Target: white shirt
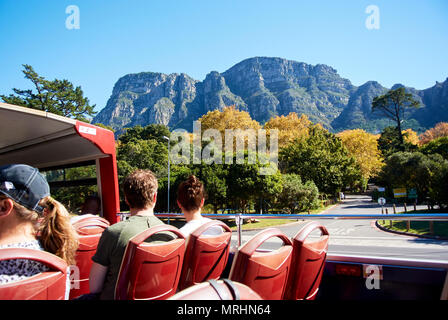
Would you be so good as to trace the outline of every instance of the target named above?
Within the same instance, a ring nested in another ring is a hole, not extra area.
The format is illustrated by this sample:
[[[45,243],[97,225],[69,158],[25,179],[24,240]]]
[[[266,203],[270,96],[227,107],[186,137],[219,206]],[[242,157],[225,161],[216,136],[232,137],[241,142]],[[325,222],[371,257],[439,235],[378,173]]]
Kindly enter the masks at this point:
[[[184,235],[186,238],[193,232],[198,228],[204,224],[212,220],[208,218],[201,217],[201,219],[195,219],[188,222],[183,226],[180,230]],[[202,234],[207,235],[218,235],[222,234],[223,230],[220,226],[213,226],[209,228]]]

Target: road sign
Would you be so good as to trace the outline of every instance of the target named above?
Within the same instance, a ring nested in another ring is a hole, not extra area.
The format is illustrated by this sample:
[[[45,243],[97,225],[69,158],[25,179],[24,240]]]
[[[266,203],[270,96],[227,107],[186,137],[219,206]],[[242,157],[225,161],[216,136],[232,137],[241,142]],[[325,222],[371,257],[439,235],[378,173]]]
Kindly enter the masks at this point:
[[[417,190],[415,189],[410,189],[407,195],[408,198],[411,199],[416,199],[417,197]]]
[[[399,198],[406,197],[407,195],[406,188],[395,188],[397,189],[393,189],[394,197],[395,198]]]
[[[382,206],[384,206],[386,202],[386,199],[382,197],[378,198],[378,203]]]

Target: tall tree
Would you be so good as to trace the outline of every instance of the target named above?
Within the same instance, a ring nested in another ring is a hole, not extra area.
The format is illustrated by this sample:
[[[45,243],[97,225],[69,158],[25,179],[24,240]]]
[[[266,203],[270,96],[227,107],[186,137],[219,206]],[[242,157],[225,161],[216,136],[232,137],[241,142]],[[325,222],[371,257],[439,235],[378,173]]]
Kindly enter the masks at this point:
[[[48,112],[67,117],[73,118],[78,120],[90,122],[89,117],[93,117],[96,113],[94,110],[95,105],[90,105],[88,99],[83,96],[83,92],[79,86],[75,88],[73,84],[67,80],[60,80],[56,79],[52,81],[47,80],[43,77],[38,75],[30,65],[23,65],[25,78],[30,80],[34,86],[34,90],[30,89],[24,90],[13,88],[14,94],[0,96],[4,102],[12,104],[31,108]]]
[[[417,108],[420,106],[419,102],[414,99],[412,94],[406,92],[404,87],[401,87],[394,90],[389,90],[386,94],[379,96],[375,97],[372,102],[372,112],[376,111],[380,111],[386,116],[396,122],[397,126],[397,130],[400,142],[403,147],[404,145],[404,140],[401,127],[401,121],[403,120],[404,114],[405,109],[410,108]]]

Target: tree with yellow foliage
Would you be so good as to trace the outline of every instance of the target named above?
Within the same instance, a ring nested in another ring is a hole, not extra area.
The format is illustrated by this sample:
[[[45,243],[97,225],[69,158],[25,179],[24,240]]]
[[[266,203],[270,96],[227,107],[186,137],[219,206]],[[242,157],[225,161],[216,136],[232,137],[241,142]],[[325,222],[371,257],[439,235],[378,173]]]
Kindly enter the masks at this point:
[[[213,137],[214,142],[208,146],[212,149],[214,144],[218,138],[218,149],[225,144],[227,152],[228,143],[232,143],[229,148],[235,150],[242,150],[238,147],[246,148],[255,151],[256,147],[258,131],[262,127],[257,121],[252,119],[249,113],[245,111],[239,111],[234,106],[223,107],[223,110],[217,110],[211,111],[199,118],[201,137],[198,137],[195,127],[193,134],[193,139],[209,139]],[[245,145],[239,145],[239,143],[243,143]],[[229,134],[227,136],[226,132],[227,130]]]
[[[418,145],[419,143],[419,138],[416,132],[411,129],[408,129],[403,131],[402,132],[404,140],[404,141],[410,143],[414,145]]]
[[[377,137],[361,129],[357,129],[353,130],[346,130],[337,134],[338,137],[342,140],[343,144],[349,152],[356,160],[360,167],[363,178],[367,181],[378,173],[383,165],[382,160],[381,153],[378,147]]]
[[[235,106],[227,106],[229,107],[224,107],[222,111],[218,110],[210,111],[197,120],[201,122],[201,131],[203,132],[208,129],[215,129],[221,132],[221,134],[224,138],[225,129],[239,129],[243,130],[250,129],[254,129],[256,130],[261,129],[261,125],[257,121],[252,119],[249,113],[245,111],[240,111],[235,108]]]
[[[264,127],[267,131],[268,137],[271,129],[278,129],[278,143],[279,149],[286,146],[293,141],[297,139],[305,138],[309,136],[309,127],[313,125],[313,124],[304,113],[299,117],[297,113],[292,112],[285,116],[279,116],[271,118],[268,122],[265,123]]]

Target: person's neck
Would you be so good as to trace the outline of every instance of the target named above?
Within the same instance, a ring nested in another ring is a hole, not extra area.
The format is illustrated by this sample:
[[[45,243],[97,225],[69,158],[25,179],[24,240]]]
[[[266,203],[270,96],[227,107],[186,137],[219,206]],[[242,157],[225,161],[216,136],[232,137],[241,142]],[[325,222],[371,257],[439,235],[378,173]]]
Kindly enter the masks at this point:
[[[32,241],[36,240],[35,231],[32,223],[21,223],[14,225],[2,224],[0,227],[0,245],[5,245],[9,244],[25,242]]]
[[[201,213],[201,209],[196,210],[198,211],[189,211],[191,212],[184,211],[183,213],[185,218],[187,222],[189,222],[193,220],[198,220],[202,219]]]
[[[153,216],[154,214],[153,208],[130,208],[130,216]]]

